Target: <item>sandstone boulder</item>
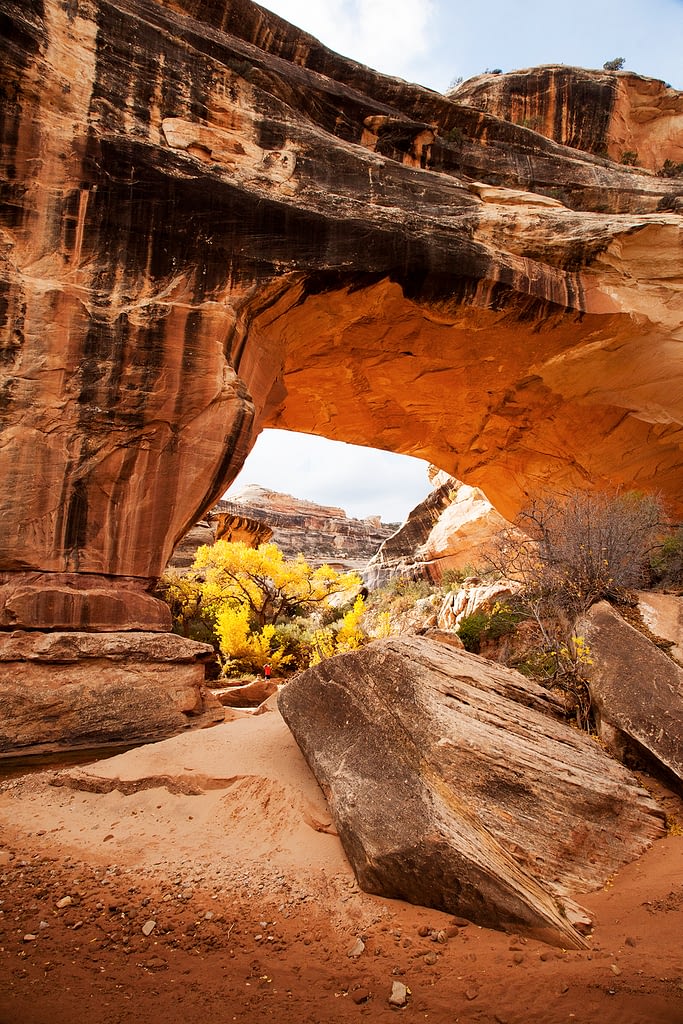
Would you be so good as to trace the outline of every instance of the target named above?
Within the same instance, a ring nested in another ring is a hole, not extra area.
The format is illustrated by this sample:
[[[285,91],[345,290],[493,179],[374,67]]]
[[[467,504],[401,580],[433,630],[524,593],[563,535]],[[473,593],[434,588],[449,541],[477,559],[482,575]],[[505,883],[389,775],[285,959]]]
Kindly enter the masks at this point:
[[[443,629],[456,629],[463,619],[479,611],[491,613],[496,604],[503,604],[513,598],[520,588],[520,584],[510,580],[502,580],[487,584],[482,582],[476,577],[470,581],[466,580],[458,590],[447,593],[444,597],[438,615],[438,626]]]
[[[683,783],[683,669],[640,632],[628,623],[606,602],[601,602],[591,608],[577,629],[589,645],[592,664],[585,666],[592,699],[602,735],[617,752],[624,747],[624,738],[644,751]]]
[[[238,708],[255,708],[261,705],[277,692],[277,684],[273,678],[253,680],[243,684],[213,689],[213,694],[223,707]]]
[[[13,754],[158,739],[193,727],[208,725],[223,719],[222,706],[205,687],[205,667],[214,654],[212,647],[172,635],[135,632],[118,633],[34,632],[0,633],[0,753]]]
[[[525,932],[563,946],[580,946],[582,940],[566,918],[561,898],[600,886],[615,869],[638,856],[663,830],[663,814],[628,771],[605,754],[592,740],[555,718],[555,706],[547,692],[513,671],[424,638],[377,641],[361,651],[333,658],[298,675],[280,691],[278,705],[329,802],[337,829],[362,889],[467,916],[483,925]]]

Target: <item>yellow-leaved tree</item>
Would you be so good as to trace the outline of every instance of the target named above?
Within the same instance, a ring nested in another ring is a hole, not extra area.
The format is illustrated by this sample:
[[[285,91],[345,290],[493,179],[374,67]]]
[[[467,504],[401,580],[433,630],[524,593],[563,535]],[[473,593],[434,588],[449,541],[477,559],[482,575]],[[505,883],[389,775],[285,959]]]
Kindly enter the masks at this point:
[[[277,545],[271,543],[252,548],[242,542],[219,541],[211,546],[203,546],[198,549],[193,568],[194,572],[203,576],[203,604],[212,606],[216,613],[227,605],[248,607],[252,623],[259,627],[276,623],[292,616],[310,613],[316,608],[324,606],[333,594],[351,593],[361,585],[360,577],[354,573],[341,574],[326,564],[312,569],[301,555],[293,560],[286,560]]]
[[[358,595],[352,608],[344,615],[341,623],[337,629],[329,627],[314,632],[310,662],[311,666],[319,663],[323,660],[336,654],[358,650],[367,642],[368,637],[360,623],[366,609],[365,601],[362,596]]]
[[[233,671],[242,672],[246,670],[261,671],[266,663],[270,664],[272,670],[275,674],[291,662],[292,656],[274,646],[275,626],[267,623],[260,631],[251,629],[248,606],[244,605],[240,607],[225,606],[216,616],[216,630],[221,650],[224,656],[223,675],[230,675]]]
[[[308,614],[317,609],[324,609],[332,595],[352,595],[362,583],[356,573],[339,573],[328,565],[312,568],[302,556],[287,561],[278,547],[272,543],[253,548],[241,542],[218,541],[215,545],[202,547],[198,550],[191,574],[201,582],[201,604],[203,611],[213,617],[226,673],[242,670],[259,670],[268,662],[274,670],[285,666],[292,658],[278,647],[275,626],[294,617]]]

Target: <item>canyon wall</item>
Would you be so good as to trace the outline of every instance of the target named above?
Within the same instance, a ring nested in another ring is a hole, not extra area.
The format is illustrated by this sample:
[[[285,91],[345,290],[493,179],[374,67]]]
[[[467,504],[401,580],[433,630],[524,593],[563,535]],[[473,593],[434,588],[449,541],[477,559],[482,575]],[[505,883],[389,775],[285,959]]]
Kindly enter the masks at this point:
[[[326,506],[250,484],[228,501],[219,502],[215,511],[219,518],[218,538],[231,539],[234,522],[244,518],[270,531],[272,540],[289,560],[302,554],[308,563],[314,566],[328,564],[341,571],[362,571],[383,542],[394,533],[399,524],[383,524],[378,516],[359,519],[348,517],[343,509]]]
[[[661,491],[682,514],[682,183],[594,155],[605,132],[591,121],[560,141],[511,120],[505,108],[491,112],[356,65],[247,0],[9,0],[3,6],[0,58],[3,67],[0,166],[3,199],[0,230],[0,629],[166,630],[169,616],[150,593],[176,542],[230,485],[262,426],[286,428],[416,455],[483,491],[508,518],[531,496],[549,488],[619,484]],[[601,94],[602,73],[581,73]]]
[[[617,162],[631,162],[655,172],[661,170],[667,161],[674,165],[683,164],[683,95],[662,81],[651,79],[629,71],[591,71],[564,65],[554,65],[503,74],[485,74],[465,82],[451,93],[453,99],[517,124],[528,127],[559,143],[609,158]]]

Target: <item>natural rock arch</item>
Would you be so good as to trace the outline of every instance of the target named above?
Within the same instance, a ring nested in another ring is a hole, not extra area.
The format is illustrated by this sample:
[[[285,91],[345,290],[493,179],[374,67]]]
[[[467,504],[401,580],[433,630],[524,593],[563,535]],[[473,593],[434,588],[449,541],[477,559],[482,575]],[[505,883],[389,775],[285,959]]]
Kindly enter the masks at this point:
[[[37,0],[9,6],[9,29],[0,42],[6,84],[1,159],[6,195],[2,224],[0,507],[1,628],[166,629],[165,613],[148,592],[177,539],[232,481],[263,425],[301,430],[420,456],[482,489],[505,515],[545,487],[626,483],[659,490],[681,509],[683,375],[681,371],[681,200],[683,184],[571,149],[497,116],[493,97],[486,112],[349,62],[246,0],[85,0],[78,4]],[[607,111],[599,130],[610,124],[612,80],[600,72]],[[575,121],[581,109],[565,79],[562,88]],[[656,82],[672,103],[680,110],[680,95]]]

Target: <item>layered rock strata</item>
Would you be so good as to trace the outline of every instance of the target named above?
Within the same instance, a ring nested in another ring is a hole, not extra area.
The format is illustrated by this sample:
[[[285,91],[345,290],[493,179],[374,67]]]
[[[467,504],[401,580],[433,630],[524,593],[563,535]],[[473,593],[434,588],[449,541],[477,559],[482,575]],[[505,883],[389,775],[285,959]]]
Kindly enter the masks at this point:
[[[233,521],[243,520],[260,525],[271,534],[270,538],[282,551],[286,558],[295,558],[301,553],[311,565],[329,564],[340,570],[348,571],[364,569],[383,543],[395,532],[397,524],[383,524],[378,516],[359,519],[348,517],[343,509],[296,498],[252,484],[230,500],[220,501],[216,510],[220,518],[220,534],[216,537],[228,539],[225,532],[231,530]]]
[[[660,490],[682,511],[681,217],[675,212],[683,184],[586,153],[593,122],[577,129],[583,150],[558,143],[527,127],[347,61],[248,0],[85,0],[80,4],[9,0],[3,5],[0,260],[0,566],[7,627],[135,630],[144,604],[150,628],[165,628],[149,590],[178,540],[227,488],[264,424],[417,455],[483,491],[505,517],[544,488],[619,483]],[[24,596],[37,576],[50,576],[50,598]]]
[[[223,719],[222,705],[205,686],[205,666],[215,656],[212,647],[174,636],[142,633],[23,632],[0,633],[0,691],[3,697],[0,718],[0,755],[49,751],[153,740],[191,728],[207,726]]]
[[[683,165],[683,95],[665,83],[628,71],[592,71],[564,65],[555,65],[498,75],[486,74],[470,80],[457,88],[451,95],[459,103],[465,103],[516,124],[530,128],[559,143],[594,154],[607,156],[615,162],[632,161],[652,171],[661,171],[667,161],[673,165]]]
[[[549,694],[518,673],[434,641],[414,638],[375,642],[359,652],[332,658],[298,675],[279,692],[278,705],[329,802],[335,825],[362,889],[463,915],[483,925],[524,932],[565,947],[579,947],[583,940],[571,924],[576,908],[562,902],[567,896],[602,886],[614,870],[638,856],[663,830],[663,815],[629,772],[602,752],[592,739],[559,721]]]
[[[491,505],[479,489],[470,487],[431,467],[430,473],[433,489],[426,499],[411,511],[405,523],[384,542],[366,567],[363,576],[370,587],[381,586],[397,575],[439,582],[446,571],[478,566],[486,548],[508,523]]]

